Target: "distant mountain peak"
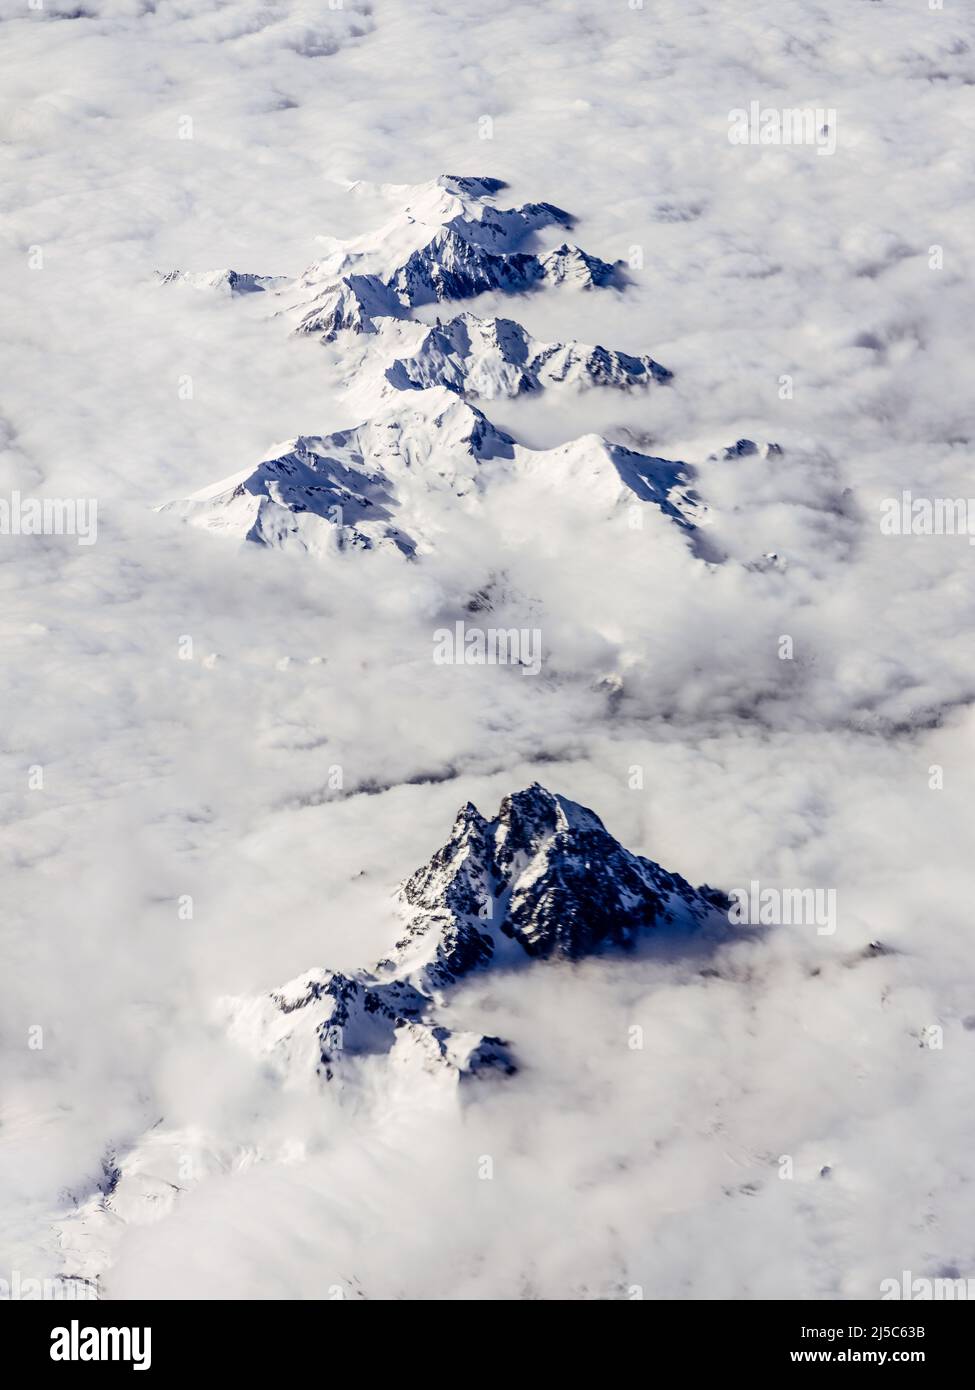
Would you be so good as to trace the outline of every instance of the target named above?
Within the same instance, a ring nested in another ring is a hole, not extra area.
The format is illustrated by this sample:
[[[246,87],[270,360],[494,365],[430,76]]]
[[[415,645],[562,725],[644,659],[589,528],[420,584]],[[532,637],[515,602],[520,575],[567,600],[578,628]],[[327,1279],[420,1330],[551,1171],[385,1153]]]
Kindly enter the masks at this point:
[[[156,272],[156,277],[160,284],[184,284],[197,289],[223,292],[229,295],[241,295],[275,290],[287,283],[287,276],[265,276],[228,269],[220,269],[211,271],[191,272],[176,269],[168,272]]]
[[[610,286],[621,287],[624,281],[622,262],[608,263],[576,246],[564,243],[541,259],[542,278],[553,284],[567,284],[576,288],[590,289],[594,287]]]
[[[438,177],[437,181],[442,187],[465,196],[476,198],[492,197],[497,193],[508,187],[507,183],[499,178],[462,176],[444,174]]]
[[[423,389],[437,382],[468,398],[512,397],[561,384],[583,389],[602,386],[625,389],[669,382],[672,373],[648,356],[635,356],[603,347],[578,343],[545,343],[534,338],[516,321],[504,318],[482,318],[467,311],[434,326],[421,329],[411,345],[384,370],[385,381],[396,390]]]
[[[304,550],[319,556],[353,550],[393,549],[410,558],[416,554],[422,521],[410,518],[409,497],[441,492],[462,496],[474,488],[480,463],[513,455],[513,441],[475,408],[443,388],[415,393],[361,425],[324,436],[301,436],[275,446],[255,465],[159,508],[213,533],[272,547]]]
[[[295,321],[295,331],[333,342],[348,333],[364,339],[360,346],[347,339],[339,363],[350,402],[361,399],[371,418],[352,430],[288,441],[251,467],[164,507],[203,528],[268,546],[301,549],[319,555],[380,550],[411,558],[434,551],[452,523],[441,504],[451,496],[474,508],[495,476],[517,485],[507,494],[508,505],[536,509],[542,489],[553,486],[569,501],[611,517],[634,499],[652,504],[684,533],[695,556],[716,563],[725,557],[700,532],[709,509],[694,488],[695,470],[688,464],[643,455],[589,433],[549,451],[521,447],[467,401],[529,394],[549,387],[634,389],[667,382],[672,374],[653,359],[593,345],[537,341],[516,320],[461,312],[441,324],[420,323],[414,309],[492,291],[521,292],[548,281],[584,289],[624,283],[622,262],[611,264],[564,241],[547,254],[536,247],[539,229],[572,225],[569,213],[547,201],[502,208],[495,197],[505,184],[489,176],[444,175],[417,185],[384,185],[377,190],[397,208],[377,231],[330,244],[325,257],[285,286],[229,271],[198,277],[175,271],[165,279],[207,280],[233,294],[266,289]],[[501,460],[509,466],[484,470],[480,465]]]
[[[343,552],[392,551],[410,558],[436,552],[441,534],[450,527],[457,499],[464,499],[467,511],[476,515],[494,486],[507,488],[507,507],[529,513],[537,506],[539,489],[552,489],[584,510],[610,515],[624,505],[647,503],[680,530],[700,558],[713,558],[700,527],[709,510],[695,490],[695,471],[689,464],[646,456],[591,433],[547,451],[521,447],[477,408],[443,385],[396,393],[388,407],[356,427],[321,436],[302,436],[277,445],[254,465],[159,508],[213,533],[276,548],[303,550],[321,557]]]
[[[379,319],[408,317],[416,306],[447,300],[464,300],[490,290],[517,294],[547,281],[604,285],[619,282],[615,268],[566,242],[549,255],[539,255],[528,240],[537,232],[549,226],[572,227],[571,214],[549,202],[533,202],[506,208],[498,205],[494,196],[506,187],[500,179],[445,175],[418,185],[384,185],[379,191],[399,207],[377,230],[345,241],[330,240],[328,253],[292,281],[229,271],[190,272],[177,270],[159,275],[163,283],[181,282],[236,294],[272,289],[302,334],[315,334],[330,342],[341,332],[373,333]]]

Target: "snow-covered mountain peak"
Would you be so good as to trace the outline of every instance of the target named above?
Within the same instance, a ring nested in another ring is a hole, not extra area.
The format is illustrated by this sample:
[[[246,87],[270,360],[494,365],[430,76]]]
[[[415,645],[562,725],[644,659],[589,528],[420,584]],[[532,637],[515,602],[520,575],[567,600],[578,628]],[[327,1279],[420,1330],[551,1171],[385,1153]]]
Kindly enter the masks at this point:
[[[727,461],[755,457],[764,459],[780,457],[783,453],[782,447],[777,443],[766,441],[760,443],[747,438],[743,438],[720,450],[708,455],[708,462]]]
[[[510,853],[517,847],[537,853],[557,834],[576,830],[605,832],[605,825],[594,812],[560,795],[552,793],[536,781],[524,790],[505,796],[500,804],[495,842]]]
[[[624,282],[622,263],[608,263],[574,245],[563,243],[540,260],[541,278],[552,284],[565,284],[576,289],[590,289],[594,287],[608,286],[621,287]]]
[[[223,1000],[220,1008],[234,1038],[273,1067],[288,1084],[348,1077],[347,1068],[378,1056],[458,1081],[488,1069],[515,1070],[509,1046],[497,1038],[453,1033],[438,1021],[443,991],[489,965],[521,965],[534,956],[577,960],[607,945],[633,947],[642,931],[666,924],[692,931],[713,916],[723,900],[710,889],[693,889],[684,879],[623,848],[594,812],[537,784],[503,798],[497,816],[489,822],[470,801],[460,808],[446,842],[402,885],[401,898],[407,930],[392,952],[373,969],[344,973],[316,967],[264,996]]]
[[[533,338],[518,322],[505,318],[482,318],[466,311],[437,326],[419,329],[410,324],[406,341],[400,324],[389,328],[390,342],[404,341],[405,351],[387,366],[380,365],[387,388],[398,390],[423,389],[437,382],[469,398],[513,397],[557,384],[583,389],[601,386],[625,389],[669,381],[672,374],[649,356],[637,356],[572,341],[568,343],[546,343]]]
[[[433,386],[414,395],[399,399],[385,418],[385,428],[401,435],[410,445],[407,462],[430,453],[433,447],[443,451],[458,449],[480,460],[512,456],[514,440],[496,426],[477,408],[462,400],[443,386]],[[424,433],[434,431],[436,444],[432,446]]]
[[[501,1040],[468,1033],[453,1033],[429,1017],[431,1001],[405,980],[379,981],[366,970],[345,974],[316,967],[268,994],[250,998],[226,998],[219,1003],[231,1037],[247,1050],[262,1058],[288,1087],[305,1086],[312,1082],[353,1082],[362,1064],[372,1058],[385,1060],[395,1069],[413,1070],[452,1085],[485,1069],[498,1067],[509,1073],[515,1069]]]
[[[266,276],[225,268],[210,271],[192,272],[177,269],[167,272],[156,272],[156,277],[160,284],[183,284],[197,289],[214,291],[228,295],[241,295],[271,291],[283,287],[287,282],[287,276]]]
[[[505,181],[494,177],[461,176],[445,174],[438,177],[436,181],[439,185],[462,196],[477,198],[491,197],[509,187]]]
[[[303,435],[274,447],[256,464],[178,500],[162,504],[157,510],[173,513],[203,529],[276,548],[302,549],[320,556],[335,552],[392,547],[409,557],[415,554],[432,506],[437,512],[436,494],[464,497],[476,489],[481,462],[512,458],[515,444],[477,409],[442,387],[400,397],[395,406],[354,428],[319,437]]]
[[[501,208],[495,196],[505,187],[498,179],[444,175],[423,184],[380,189],[399,209],[380,230],[340,243],[285,291],[299,330],[333,340],[347,329],[364,337],[360,348],[346,342],[340,359],[350,402],[361,399],[371,418],[349,431],[288,441],[250,468],[167,506],[196,525],[270,546],[293,546],[316,554],[393,548],[408,557],[428,552],[452,522],[445,503],[455,497],[472,509],[495,477],[513,486],[504,499],[516,514],[529,515],[553,486],[567,502],[612,515],[633,499],[651,503],[688,535],[696,555],[714,559],[697,532],[707,510],[691,484],[695,473],[688,465],[642,455],[589,433],[549,451],[524,449],[468,402],[521,395],[552,386],[634,388],[667,381],[672,374],[649,356],[635,356],[591,344],[538,342],[516,321],[461,312],[444,323],[423,324],[411,316],[416,305],[468,298],[488,289],[522,291],[547,279],[584,287],[621,283],[617,268],[564,242],[546,256],[523,248],[531,234],[544,225],[569,225],[569,215],[548,202]],[[484,471],[482,463],[509,464]]]
[[[573,219],[566,211],[550,203],[536,202],[508,208],[499,207],[495,196],[507,186],[498,179],[443,175],[419,185],[387,186],[383,190],[400,204],[398,210],[373,239],[392,243],[405,227],[415,227],[418,245],[424,240],[419,229],[449,228],[464,239],[494,250],[514,250],[531,232],[550,225],[570,227]]]
[[[708,518],[708,507],[695,490],[695,470],[687,463],[645,456],[593,433],[541,452],[522,447],[471,404],[443,385],[394,394],[387,408],[356,427],[320,437],[302,436],[277,446],[255,465],[161,507],[204,529],[269,546],[295,548],[323,556],[335,552],[392,549],[410,557],[437,549],[438,537],[457,523],[459,511],[476,515],[493,488],[504,488],[506,514],[528,518],[554,490],[565,505],[610,516],[626,504],[648,503],[684,532],[695,554],[706,559],[721,558],[709,550],[700,527]]]
[[[470,802],[460,810],[448,841],[402,885],[401,896],[408,927],[394,954],[379,967],[393,978],[406,978],[423,991],[439,991],[495,959],[510,963],[527,956],[581,958],[605,944],[632,947],[641,931],[667,922],[694,928],[716,909],[710,890],[697,890],[651,861],[630,853],[610,834],[594,812],[535,783],[523,791],[505,797],[496,818],[488,822]]]
[[[363,550],[390,546],[410,557],[416,552],[416,542],[392,522],[398,503],[392,481],[379,467],[365,463],[357,439],[346,433],[323,438],[298,437],[273,449],[257,465],[207,487],[179,501],[163,504],[158,510],[175,513],[195,525],[231,537],[273,547],[299,548],[319,555],[352,549]]]
[[[693,889],[684,879],[621,847],[593,811],[536,783],[504,797],[496,817],[489,822],[470,801],[460,808],[447,841],[401,888],[408,930],[391,955],[372,970],[336,971],[317,966],[258,996],[226,996],[216,1002],[216,1013],[231,1039],[260,1063],[264,1074],[288,1091],[329,1093],[341,1102],[388,1113],[448,1105],[486,1079],[511,1077],[519,1070],[514,1049],[503,1038],[444,1026],[445,991],[486,966],[527,965],[532,957],[578,959],[606,946],[632,947],[643,932],[666,924],[691,933],[729,904],[714,889]],[[104,1269],[121,1226],[149,1222],[169,1212],[189,1181],[270,1159],[291,1163],[301,1153],[213,1145],[206,1135],[156,1125],[121,1155],[112,1154],[105,1182],[60,1225],[65,1255],[88,1277]]]
[[[377,319],[407,317],[413,307],[444,301],[467,299],[488,291],[519,293],[545,282],[591,286],[621,283],[618,269],[565,242],[548,255],[539,255],[530,244],[534,233],[548,226],[571,227],[573,218],[565,210],[544,201],[506,208],[498,206],[494,195],[505,186],[497,179],[444,176],[417,186],[386,186],[382,191],[399,202],[397,212],[377,229],[350,240],[332,242],[325,256],[307,269],[288,290],[289,314],[296,320],[296,332],[319,334],[329,341],[345,329],[367,333],[375,331]]]

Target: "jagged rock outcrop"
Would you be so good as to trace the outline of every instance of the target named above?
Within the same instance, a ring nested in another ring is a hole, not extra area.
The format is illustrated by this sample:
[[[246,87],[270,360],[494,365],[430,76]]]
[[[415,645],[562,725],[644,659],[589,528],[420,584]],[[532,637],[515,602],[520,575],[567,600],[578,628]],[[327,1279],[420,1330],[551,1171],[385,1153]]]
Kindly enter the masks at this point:
[[[503,800],[497,817],[488,822],[471,803],[460,809],[448,842],[404,884],[402,894],[408,926],[393,955],[378,968],[409,980],[419,988],[443,989],[469,973],[498,959],[509,962],[523,956],[578,960],[605,945],[631,947],[643,931],[668,922],[694,928],[714,912],[717,899],[710,888],[694,889],[684,879],[623,848],[593,812],[536,784]]]
[[[491,1068],[510,1074],[516,1069],[503,1040],[465,1032],[456,1033],[431,1018],[432,1000],[403,979],[381,982],[370,972],[341,973],[315,968],[270,994],[251,999],[225,999],[222,1005],[232,1038],[269,1064],[287,1085],[304,1085],[314,1077],[326,1082],[349,1077],[348,1069],[368,1058],[387,1057],[392,1066],[436,1074],[441,1072],[463,1081]]]
[[[384,372],[387,382],[397,390],[425,389],[440,384],[469,399],[511,397],[556,385],[570,385],[582,389],[600,386],[625,389],[670,381],[672,373],[648,356],[637,356],[579,343],[545,343],[533,338],[519,323],[509,319],[483,319],[467,312],[423,331],[416,348],[396,359]]]
[[[511,1046],[499,1037],[453,1032],[439,1020],[443,994],[477,970],[553,958],[577,961],[605,947],[632,948],[643,934],[665,924],[692,932],[728,906],[727,898],[706,886],[695,889],[679,875],[625,849],[590,810],[537,784],[503,799],[497,817],[489,821],[469,802],[459,811],[447,842],[402,885],[399,899],[406,926],[392,953],[370,970],[343,973],[317,967],[265,996],[225,999],[221,1007],[232,1037],[270,1066],[288,1086],[345,1079],[366,1059],[384,1057],[396,1068],[466,1081],[489,1072],[514,1073],[516,1066]]]
[[[545,259],[523,248],[528,236],[549,225],[571,226],[569,214],[549,203],[532,203],[512,208],[498,208],[494,196],[506,186],[500,180],[443,176],[426,184],[386,188],[384,192],[402,204],[398,212],[376,231],[346,242],[335,242],[332,252],[303,272],[289,292],[289,313],[296,318],[298,331],[333,338],[342,328],[371,333],[378,317],[401,317],[422,304],[470,298],[486,291],[520,292],[554,275],[563,257],[550,267]]]

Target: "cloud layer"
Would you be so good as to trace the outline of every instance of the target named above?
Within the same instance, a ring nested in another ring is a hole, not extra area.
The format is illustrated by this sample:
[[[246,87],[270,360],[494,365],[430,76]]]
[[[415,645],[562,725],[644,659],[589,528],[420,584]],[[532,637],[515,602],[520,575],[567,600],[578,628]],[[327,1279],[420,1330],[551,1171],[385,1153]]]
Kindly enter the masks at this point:
[[[0,983],[0,1036],[7,1090],[0,1128],[0,1267],[55,1275],[62,1267],[53,1224],[98,1183],[103,1158],[157,1122],[219,1138],[219,1169],[156,1227],[131,1227],[104,1284],[109,1295],[218,1296],[493,1296],[873,1296],[882,1277],[972,1268],[975,1219],[964,1176],[973,1129],[962,1101],[975,1040],[965,832],[972,768],[971,549],[964,537],[880,535],[880,501],[900,493],[966,497],[974,426],[966,360],[971,316],[971,24],[915,5],[698,4],[417,7],[403,3],[238,7],[91,1],[30,12],[1,8],[9,67],[0,109],[13,175],[5,184],[4,276],[11,325],[0,380],[2,494],[98,498],[98,544],[62,536],[0,537],[7,710],[2,751],[9,967]],[[225,267],[288,277],[389,213],[382,185],[424,182],[445,169],[507,179],[512,202],[546,200],[575,214],[580,245],[629,266],[626,291],[481,297],[473,312],[517,318],[538,340],[601,343],[666,363],[674,382],[636,397],[600,391],[489,403],[491,420],[530,448],[555,448],[588,432],[694,467],[726,564],[708,566],[656,512],[635,529],[581,492],[539,483],[530,508],[497,488],[475,526],[460,511],[433,564],[405,566],[397,555],[311,558],[224,544],[151,508],[253,464],[277,441],[360,424],[331,347],[289,335],[259,301],[158,286],[155,270]],[[389,949],[395,884],[431,855],[466,799],[489,804],[535,778],[596,810],[622,842],[698,883],[796,882],[835,887],[841,910],[835,938],[801,927],[746,934],[708,960],[661,952],[485,979],[455,999],[456,1026],[522,1038],[527,1061],[516,1085],[422,1119],[391,1100],[387,1117],[290,1104],[212,1022],[218,994],[263,992],[318,962],[349,969]],[[432,633],[492,584],[498,618],[542,628],[542,672],[433,664]],[[728,112],[751,102],[836,109],[836,152],[729,144]],[[782,454],[721,452],[740,438],[780,443]],[[921,1046],[931,1025],[944,1029],[943,1049]]]

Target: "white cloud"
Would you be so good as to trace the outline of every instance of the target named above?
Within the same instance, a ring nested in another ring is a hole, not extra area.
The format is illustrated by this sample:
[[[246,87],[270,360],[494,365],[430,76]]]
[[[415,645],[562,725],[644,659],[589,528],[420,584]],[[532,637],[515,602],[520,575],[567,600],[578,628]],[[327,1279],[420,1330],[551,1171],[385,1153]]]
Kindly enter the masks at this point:
[[[369,1296],[599,1296],[634,1283],[653,1294],[873,1296],[881,1278],[966,1258],[974,1216],[964,1180],[972,1129],[963,1100],[974,1040],[964,831],[971,774],[971,551],[963,537],[881,537],[880,500],[891,495],[967,496],[974,425],[968,379],[972,206],[964,147],[972,56],[963,19],[908,4],[810,9],[796,0],[730,7],[466,4],[453,13],[386,0],[364,6],[96,3],[46,3],[43,13],[3,4],[7,342],[0,379],[0,491],[98,499],[98,542],[0,536],[6,692],[3,763],[9,967],[0,983],[0,1038],[9,1090],[1,1131],[0,1268],[57,1273],[50,1222],[95,1181],[105,1146],[130,1143],[158,1118],[271,1150],[301,1140],[309,1158],[204,1182],[157,1227],[130,1228],[107,1286],[114,1295],[317,1296],[356,1278]],[[505,177],[512,201],[547,199],[579,216],[573,239],[604,259],[642,257],[626,292],[485,297],[473,310],[516,317],[537,339],[597,342],[664,362],[676,380],[643,398],[554,397],[488,405],[490,418],[536,448],[597,430],[645,452],[694,463],[731,563],[709,570],[662,517],[629,532],[553,486],[527,515],[499,488],[478,527],[459,519],[430,566],[367,555],[335,566],[218,542],[150,508],[249,465],[276,440],[352,426],[362,417],[336,387],[331,350],[291,336],[253,301],[161,292],[152,273],[174,267],[293,275],[322,254],[318,238],[372,229],[389,207],[372,185],[422,181],[444,171]],[[595,809],[623,843],[696,881],[803,880],[837,888],[841,924],[832,940],[785,929],[731,944],[714,962],[655,954],[485,979],[455,1002],[458,1017],[517,1039],[528,1063],[520,1076],[457,1114],[370,1121],[286,1104],[209,1023],[216,994],[266,990],[315,964],[352,969],[389,945],[394,884],[438,847],[468,796],[485,808],[535,777]],[[517,605],[536,603],[546,654],[541,676],[432,664],[432,632],[500,568]],[[837,151],[729,146],[726,113],[751,101],[836,108]],[[739,437],[780,442],[782,459],[706,460]],[[876,937],[899,953],[844,963]],[[785,571],[742,567],[771,549],[786,557]],[[944,1026],[943,1051],[920,1047],[921,1029]],[[491,1183],[473,1171],[483,1153],[497,1158]],[[625,1047],[631,1023],[645,1028],[643,1052]],[[777,1178],[781,1153],[795,1157],[795,1180]],[[644,767],[644,792],[627,789],[631,765]]]

